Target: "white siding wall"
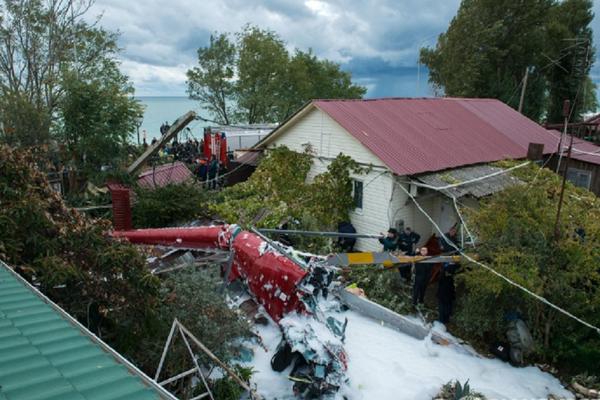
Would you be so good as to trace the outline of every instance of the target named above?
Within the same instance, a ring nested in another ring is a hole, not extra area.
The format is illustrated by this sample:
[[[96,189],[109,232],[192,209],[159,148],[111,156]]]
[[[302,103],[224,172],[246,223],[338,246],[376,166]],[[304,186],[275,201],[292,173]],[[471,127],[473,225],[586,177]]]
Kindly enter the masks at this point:
[[[278,137],[275,138],[271,144],[276,146],[284,145],[293,150],[299,152],[303,152],[305,144],[310,144],[315,153],[318,157],[335,158],[340,152],[350,156],[356,161],[360,163],[372,164],[376,166],[384,167],[381,161],[350,134],[325,113],[318,109],[313,108],[305,115],[300,117],[298,121],[292,125]]]
[[[377,234],[386,231],[389,227],[388,211],[392,192],[392,177],[380,160],[326,114],[317,109],[313,109],[279,136],[272,141],[271,146],[285,145],[292,150],[302,152],[306,144],[310,144],[315,154],[314,162],[309,173],[309,181],[326,170],[331,161],[340,153],[350,156],[359,163],[371,164],[375,167],[369,174],[353,176],[363,182],[363,209],[351,213],[351,221],[359,233]],[[373,251],[380,250],[381,246],[376,239],[358,239],[356,249],[364,251]]]
[[[351,157],[359,163],[371,164],[375,167],[369,174],[356,176],[353,178],[363,181],[363,209],[351,212],[351,221],[359,233],[374,234],[385,232],[391,227],[396,227],[397,220],[404,220],[404,226],[409,226],[421,235],[420,244],[424,244],[435,231],[434,227],[414,204],[407,194],[398,187],[398,178],[394,177],[378,158],[326,114],[317,109],[312,109],[302,116],[270,143],[270,147],[284,145],[297,152],[303,152],[306,145],[310,145],[315,153],[314,161],[308,176],[309,181],[326,170],[332,159],[336,157],[340,152]],[[448,220],[448,215],[442,216],[442,195],[418,195],[416,199],[425,210],[438,224],[441,219]],[[356,249],[363,251],[381,251],[381,246],[376,239],[358,239]],[[446,224],[442,223],[444,229]]]

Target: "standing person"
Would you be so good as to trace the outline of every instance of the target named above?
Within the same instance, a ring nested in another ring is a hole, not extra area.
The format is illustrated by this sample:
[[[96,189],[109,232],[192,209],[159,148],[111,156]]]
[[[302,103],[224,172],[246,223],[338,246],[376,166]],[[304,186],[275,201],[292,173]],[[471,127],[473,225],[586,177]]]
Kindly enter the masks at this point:
[[[207,178],[208,167],[206,158],[202,157],[199,161],[198,174],[199,179],[203,186],[204,186]]]
[[[356,238],[348,237],[338,237],[337,243],[342,252],[354,252],[354,247],[356,243]],[[338,224],[338,233],[345,233],[356,234],[357,232],[354,226],[348,221],[343,221]]]
[[[209,188],[212,189],[216,189],[216,183],[217,185],[216,179],[218,172],[219,167],[219,163],[215,156],[213,155],[209,164],[208,168]]]
[[[448,240],[444,239],[444,237],[440,238],[440,244],[441,248],[444,253],[452,253],[456,252],[456,247],[458,247],[458,241],[457,228],[455,223],[444,235]]]
[[[442,269],[438,286],[437,294],[438,302],[438,320],[444,324],[449,322],[452,312],[453,304],[455,300],[455,294],[454,273],[456,268],[456,264],[445,263]]]
[[[415,278],[413,288],[413,305],[422,304],[424,303],[425,292],[428,284],[431,277],[431,272],[433,264],[421,262],[414,263],[415,269]],[[427,257],[428,253],[428,249],[425,247],[420,248],[419,255],[423,257]]]
[[[401,251],[408,255],[414,255],[415,246],[419,241],[421,237],[418,233],[414,232],[410,227],[406,227],[403,232],[399,235],[398,242],[398,246]]]
[[[420,239],[420,235],[412,230],[410,227],[406,227],[403,232],[399,235],[398,242],[398,248],[407,255],[414,255],[415,251],[415,247]],[[411,264],[404,264],[399,266],[399,271],[401,276],[409,285],[411,278]]]
[[[383,246],[383,251],[394,251],[397,249],[398,241],[397,234],[397,230],[393,228],[390,228],[387,233],[387,236],[382,233],[381,234],[382,236],[378,239],[379,241]]]

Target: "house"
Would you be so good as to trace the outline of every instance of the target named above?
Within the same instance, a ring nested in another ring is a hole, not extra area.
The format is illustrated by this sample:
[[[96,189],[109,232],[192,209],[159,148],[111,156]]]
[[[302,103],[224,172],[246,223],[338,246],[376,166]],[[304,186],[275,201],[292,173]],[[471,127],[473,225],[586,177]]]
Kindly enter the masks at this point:
[[[111,400],[124,399],[155,400],[162,399],[176,400],[176,398],[83,326],[75,319],[45,296],[7,265],[0,261],[0,336],[2,340],[0,347],[0,399],[96,399]]]
[[[530,142],[544,144],[543,153],[547,157],[557,151],[559,139],[552,133],[498,100],[487,99],[437,98],[387,98],[362,100],[315,100],[304,106],[255,146],[264,150],[282,145],[300,153],[308,146],[312,149],[314,162],[309,173],[309,179],[325,171],[330,162],[340,153],[346,154],[364,166],[370,166],[370,173],[354,176],[354,195],[356,208],[351,214],[351,221],[359,233],[377,234],[393,227],[399,229],[409,227],[421,234],[422,242],[428,239],[436,230],[412,200],[411,195],[444,231],[459,221],[454,199],[460,197],[464,204],[477,204],[473,200],[518,183],[498,168],[486,164],[505,159],[521,159],[526,158]],[[479,182],[453,191],[430,190],[451,184],[454,180]],[[356,248],[364,251],[381,249],[379,243],[372,239],[359,239]],[[480,178],[491,174],[494,180]]]
[[[567,179],[577,186],[590,190],[600,197],[600,147],[588,141],[574,137],[573,140],[573,146],[567,172]],[[553,170],[558,171],[559,174],[563,174],[566,167],[566,162],[565,158],[570,142],[570,137],[566,137],[563,142],[563,157],[559,165],[559,157],[555,155],[548,161],[547,166]],[[556,131],[548,131],[556,138],[560,138],[560,132]]]

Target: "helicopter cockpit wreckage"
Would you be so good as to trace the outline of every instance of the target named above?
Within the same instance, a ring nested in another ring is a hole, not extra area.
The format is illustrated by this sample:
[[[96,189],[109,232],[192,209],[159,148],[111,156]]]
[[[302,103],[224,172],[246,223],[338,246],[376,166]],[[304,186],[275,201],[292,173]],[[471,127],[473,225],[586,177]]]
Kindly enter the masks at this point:
[[[271,241],[256,231],[246,231],[235,225],[221,225],[219,226],[134,230],[113,232],[114,237],[126,239],[132,243],[153,245],[192,250],[204,249],[226,251],[228,255],[223,264],[223,277],[228,282],[240,282],[254,300],[261,305],[272,320],[280,327],[283,339],[270,363],[273,369],[280,372],[292,365],[290,379],[294,382],[293,389],[295,394],[307,398],[315,398],[335,394],[346,378],[347,358],[343,345],[346,322],[324,314],[320,301],[329,297],[336,284],[334,278],[337,268],[327,264],[323,257],[301,257],[290,248]]]

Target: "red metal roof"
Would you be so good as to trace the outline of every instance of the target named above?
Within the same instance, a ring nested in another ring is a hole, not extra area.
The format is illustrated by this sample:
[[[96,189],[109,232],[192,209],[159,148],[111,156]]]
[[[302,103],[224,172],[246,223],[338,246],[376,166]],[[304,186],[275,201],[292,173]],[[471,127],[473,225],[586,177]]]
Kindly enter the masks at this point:
[[[314,100],[313,104],[325,112],[378,157],[397,175],[410,175],[505,159],[518,159],[526,157],[529,143],[544,143],[544,154],[556,152],[559,140],[544,128],[498,100],[491,99],[437,98],[387,98],[366,100]]]
[[[154,169],[151,168],[142,172],[138,178],[138,185],[145,188],[154,188],[156,183],[156,187],[163,187],[172,184],[180,184],[188,181],[193,178],[192,173],[184,163],[178,161],[176,162],[158,166]]]
[[[571,157],[577,160],[593,164],[600,165],[600,147],[592,143],[582,139],[577,138],[573,138],[573,147]],[[566,136],[562,144],[564,152],[562,156],[565,156],[570,143],[570,136]],[[549,132],[558,144],[561,133],[555,130],[550,130]]]

